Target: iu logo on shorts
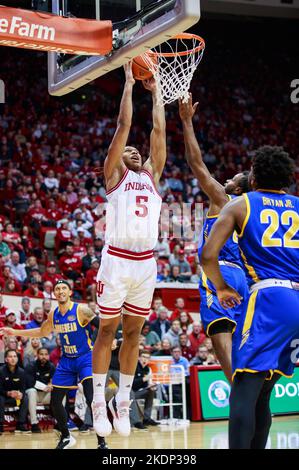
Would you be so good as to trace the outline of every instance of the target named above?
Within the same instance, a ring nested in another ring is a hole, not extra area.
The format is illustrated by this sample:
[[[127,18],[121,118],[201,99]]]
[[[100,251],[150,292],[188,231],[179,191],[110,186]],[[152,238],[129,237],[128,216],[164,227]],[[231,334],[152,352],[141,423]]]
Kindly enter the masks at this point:
[[[104,283],[103,283],[100,281],[98,281],[97,284],[97,295],[100,296],[103,294],[104,287]]]

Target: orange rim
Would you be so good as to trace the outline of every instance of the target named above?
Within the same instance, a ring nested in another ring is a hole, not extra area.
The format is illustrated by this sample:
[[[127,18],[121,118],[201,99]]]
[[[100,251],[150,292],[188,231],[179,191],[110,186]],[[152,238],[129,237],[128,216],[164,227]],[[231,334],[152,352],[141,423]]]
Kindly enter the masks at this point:
[[[199,45],[194,48],[190,49],[186,51],[179,52],[164,52],[166,53],[160,52],[151,51],[144,53],[149,56],[162,57],[187,56],[186,55],[197,53],[205,48],[205,42],[203,38],[197,35],[189,33],[181,33],[169,38],[169,40],[178,39],[189,39],[187,40],[196,39],[199,43]]]

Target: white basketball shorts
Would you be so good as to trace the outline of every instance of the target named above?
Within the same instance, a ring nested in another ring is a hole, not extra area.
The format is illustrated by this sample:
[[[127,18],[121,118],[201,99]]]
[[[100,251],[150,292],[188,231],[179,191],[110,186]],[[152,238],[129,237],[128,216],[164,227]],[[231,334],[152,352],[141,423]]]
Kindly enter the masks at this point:
[[[100,318],[107,319],[118,317],[122,314],[141,317],[145,317],[149,314],[153,295],[156,284],[157,270],[157,266],[152,250],[138,253],[113,247],[109,245],[107,249],[104,248],[100,268],[97,275],[97,301],[100,311]]]

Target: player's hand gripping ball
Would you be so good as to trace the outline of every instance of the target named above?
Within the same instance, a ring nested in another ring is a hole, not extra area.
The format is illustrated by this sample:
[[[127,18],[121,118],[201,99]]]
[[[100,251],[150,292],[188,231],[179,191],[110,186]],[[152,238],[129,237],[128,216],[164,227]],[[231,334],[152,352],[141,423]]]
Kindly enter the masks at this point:
[[[136,80],[146,80],[152,78],[153,75],[143,57],[141,55],[136,57],[132,60],[132,71],[133,75]],[[155,56],[151,56],[151,59],[154,64],[157,64],[157,57]]]

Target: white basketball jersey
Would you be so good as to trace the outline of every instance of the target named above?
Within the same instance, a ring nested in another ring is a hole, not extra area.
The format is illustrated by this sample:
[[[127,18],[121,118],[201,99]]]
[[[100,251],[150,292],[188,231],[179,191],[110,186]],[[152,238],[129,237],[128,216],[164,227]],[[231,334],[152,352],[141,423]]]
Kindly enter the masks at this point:
[[[138,173],[127,169],[122,178],[116,186],[107,192],[106,226],[105,239],[105,244],[135,252],[142,252],[153,249],[157,242],[158,236],[159,220],[162,200],[156,189],[152,176],[148,171],[142,170]]]

